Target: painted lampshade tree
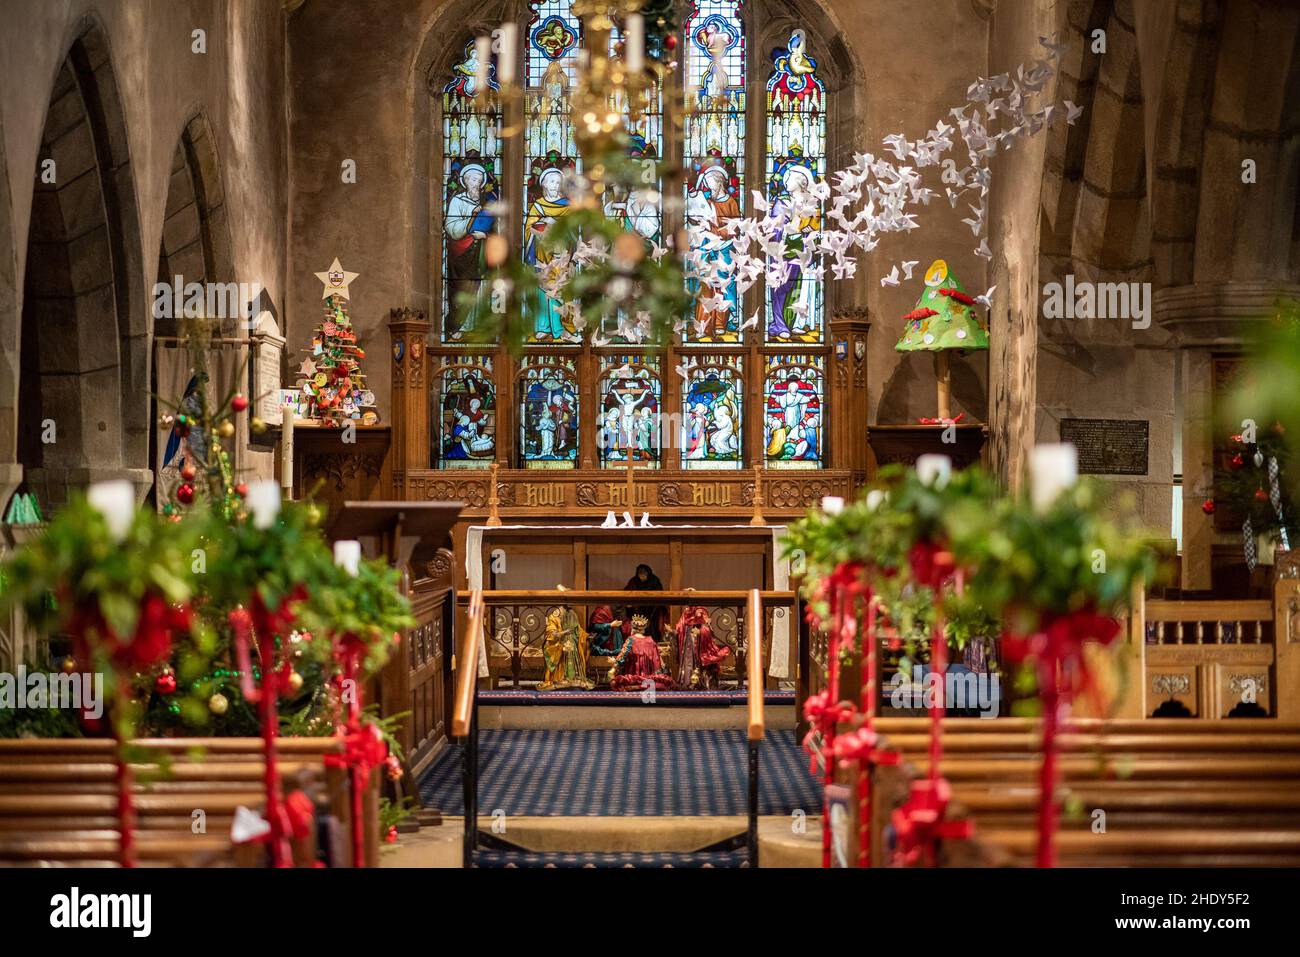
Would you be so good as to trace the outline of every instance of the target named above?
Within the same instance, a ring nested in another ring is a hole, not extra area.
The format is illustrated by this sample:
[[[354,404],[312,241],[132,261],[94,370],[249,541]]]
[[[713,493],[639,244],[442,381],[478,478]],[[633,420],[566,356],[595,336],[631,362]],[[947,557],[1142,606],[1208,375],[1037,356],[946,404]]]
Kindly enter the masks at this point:
[[[988,318],[975,312],[976,300],[970,296],[944,260],[936,259],[924,275],[924,289],[912,311],[903,317],[906,325],[895,347],[899,352],[926,351],[934,353],[937,383],[937,413],[940,420],[951,420],[951,374],[949,356],[950,351],[964,352],[989,349]]]

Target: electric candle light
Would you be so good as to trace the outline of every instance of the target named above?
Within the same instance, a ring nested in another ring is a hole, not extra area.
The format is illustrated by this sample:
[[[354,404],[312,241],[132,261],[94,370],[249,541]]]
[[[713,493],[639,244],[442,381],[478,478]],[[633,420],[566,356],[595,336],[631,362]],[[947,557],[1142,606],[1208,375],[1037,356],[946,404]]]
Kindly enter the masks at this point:
[[[821,500],[821,507],[822,511],[829,515],[838,515],[843,511],[845,503],[843,497],[833,496],[824,496]]]
[[[503,86],[513,82],[515,75],[515,56],[517,33],[517,26],[513,23],[503,23],[499,29],[498,37],[497,70],[498,81]]]
[[[361,543],[356,540],[339,540],[334,543],[333,550],[334,561],[336,565],[346,570],[348,574],[354,577],[358,574],[360,561],[362,556]]]
[[[268,529],[273,525],[281,505],[281,490],[275,481],[267,479],[255,482],[250,484],[246,503],[253,518],[253,526],[258,529]]]
[[[940,454],[926,454],[918,457],[916,467],[918,477],[923,484],[942,489],[947,483],[952,473],[952,461],[950,457]]]
[[[286,490],[286,494],[290,494],[293,482],[294,411],[292,405],[284,405],[282,409],[281,458],[281,467],[280,484]]]
[[[122,541],[128,533],[135,514],[135,501],[134,488],[128,480],[116,480],[91,484],[86,495],[89,503],[104,517],[111,537],[116,541]]]
[[[627,16],[624,54],[626,67],[629,73],[638,74],[644,70],[644,20],[642,14],[634,13]]]
[[[885,499],[885,491],[878,489],[874,489],[869,491],[866,497],[866,506],[871,511],[875,511]]]
[[[475,44],[476,55],[475,84],[475,95],[481,97],[486,95],[488,91],[488,84],[489,68],[491,57],[491,37],[486,35],[477,37]]]
[[[1040,513],[1046,511],[1062,492],[1075,484],[1078,478],[1078,459],[1076,446],[1068,443],[1037,445],[1029,453],[1030,486],[1031,500],[1034,510]]]

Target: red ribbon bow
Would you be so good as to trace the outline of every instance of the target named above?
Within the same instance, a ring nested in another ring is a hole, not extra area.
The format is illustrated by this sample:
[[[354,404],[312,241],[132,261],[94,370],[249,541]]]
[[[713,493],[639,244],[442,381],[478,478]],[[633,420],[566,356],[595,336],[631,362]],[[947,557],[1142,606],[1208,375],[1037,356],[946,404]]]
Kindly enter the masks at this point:
[[[899,752],[878,749],[879,736],[864,725],[854,731],[836,737],[833,748],[835,759],[844,762],[857,761],[874,765],[898,765],[900,758]]]
[[[952,554],[944,547],[937,543],[928,541],[918,541],[909,551],[908,560],[912,576],[917,583],[931,588],[937,591],[943,583],[955,573],[956,569]]]
[[[358,768],[363,774],[383,763],[388,753],[388,747],[376,725],[368,724],[363,727],[350,731],[343,736],[344,748],[342,753],[325,755],[324,761],[327,766]]]
[[[894,864],[904,866],[913,866],[923,860],[934,865],[939,841],[946,839],[969,839],[975,830],[971,820],[944,820],[951,794],[950,787],[945,778],[913,780],[908,799],[892,812],[892,822],[896,837]]]

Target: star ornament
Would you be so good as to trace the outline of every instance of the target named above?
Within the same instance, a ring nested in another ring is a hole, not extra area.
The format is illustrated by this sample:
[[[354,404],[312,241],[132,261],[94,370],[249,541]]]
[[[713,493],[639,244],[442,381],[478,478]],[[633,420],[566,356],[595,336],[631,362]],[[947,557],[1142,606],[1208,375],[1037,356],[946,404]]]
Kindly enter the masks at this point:
[[[324,285],[323,300],[333,295],[343,299],[350,299],[348,286],[359,274],[344,270],[337,256],[327,271],[314,274]]]

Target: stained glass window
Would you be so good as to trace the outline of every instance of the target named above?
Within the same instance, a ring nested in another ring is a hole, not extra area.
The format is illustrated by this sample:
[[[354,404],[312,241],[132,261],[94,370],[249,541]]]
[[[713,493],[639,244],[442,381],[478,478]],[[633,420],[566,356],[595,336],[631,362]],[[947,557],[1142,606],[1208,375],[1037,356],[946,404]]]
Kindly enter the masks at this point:
[[[477,55],[474,41],[468,42],[463,59],[452,68],[452,77],[443,90],[443,241],[442,246],[443,310],[442,341],[447,344],[462,341],[489,307],[489,294],[484,277],[483,245],[486,237],[497,228],[489,208],[500,198],[501,153],[499,104],[495,94],[498,89],[493,65],[489,64],[488,95],[481,98],[476,87]],[[456,303],[463,292],[474,295],[474,305],[463,312]]]
[[[525,468],[572,468],[577,458],[579,435],[579,388],[575,361],[572,357],[530,355],[521,360],[519,402],[519,422],[520,444]]]
[[[466,357],[450,359],[440,372],[434,397],[439,463],[441,468],[487,468],[494,459],[496,448],[496,396],[492,357]]]
[[[647,253],[662,242],[662,201],[658,166],[663,150],[663,112],[661,87],[655,81],[636,104],[630,103],[626,89],[619,88],[611,99],[611,109],[624,117],[629,139],[628,156],[642,162],[642,173],[638,187],[630,191],[620,183],[608,188],[604,208],[607,216],[620,223],[625,230],[636,233],[645,238]],[[635,340],[619,332],[620,320],[627,321],[626,316],[610,315],[604,319],[604,333],[613,343],[624,344]],[[620,33],[617,26],[610,33],[610,56],[620,56]]]
[[[775,214],[785,213],[789,218],[784,237],[785,250],[780,261],[771,260],[768,273],[780,284],[766,286],[766,339],[773,344],[822,342],[823,336],[823,293],[820,258],[805,252],[806,235],[820,228],[820,213],[795,217],[791,209],[792,197],[802,195],[809,202],[808,190],[825,175],[825,87],[816,73],[816,62],[807,52],[805,31],[793,30],[788,46],[773,51],[774,68],[767,83],[767,131],[766,164],[767,194]]]
[[[741,12],[743,0],[694,0],[685,30],[685,82],[696,109],[687,118],[684,141],[684,156],[686,173],[686,217],[690,224],[713,232],[717,242],[703,254],[708,261],[732,262],[731,244],[721,231],[725,221],[742,213],[745,111],[745,38]],[[694,314],[688,318],[684,339],[688,342],[713,343],[740,342],[741,300],[735,281],[725,283],[724,288],[714,288],[698,279],[691,279],[692,291],[698,296]]]
[[[824,358],[819,355],[766,355],[764,385],[765,407],[764,438],[766,462],[769,468],[820,468],[822,464],[824,427],[823,410]]]
[[[624,466],[629,460],[639,466],[658,467],[660,458],[660,431],[661,391],[658,360],[642,356],[606,355],[601,357],[602,368],[600,417],[597,445],[602,467]]]
[[[742,357],[738,355],[698,355],[686,360],[686,381],[683,387],[681,436],[682,464],[683,469],[738,469],[742,467],[743,444],[743,374]]]
[[[530,0],[531,17],[527,29],[526,60],[527,83],[524,172],[525,178],[524,259],[531,264],[545,266],[554,256],[539,243],[551,224],[568,211],[567,183],[571,174],[579,168],[579,157],[574,141],[570,94],[576,78],[576,64],[581,32],[580,21],[572,11],[572,0]],[[562,314],[560,303],[539,291],[528,312],[533,321],[533,342],[577,341],[579,337],[570,318]]]

